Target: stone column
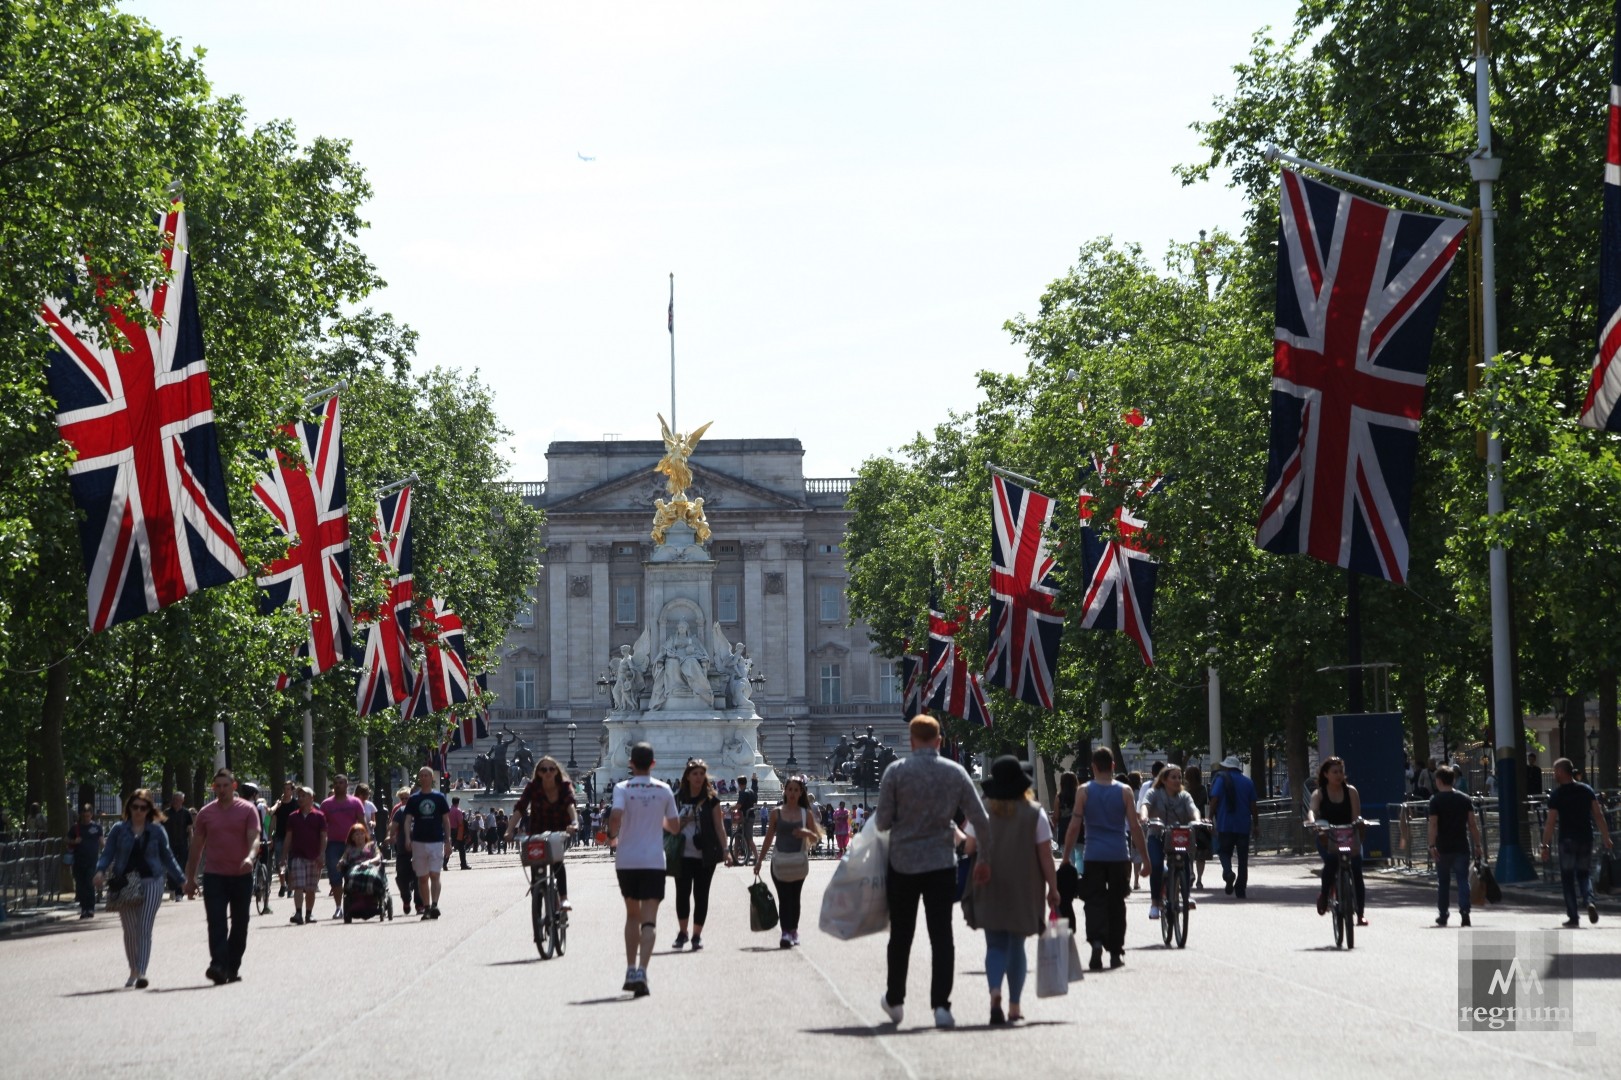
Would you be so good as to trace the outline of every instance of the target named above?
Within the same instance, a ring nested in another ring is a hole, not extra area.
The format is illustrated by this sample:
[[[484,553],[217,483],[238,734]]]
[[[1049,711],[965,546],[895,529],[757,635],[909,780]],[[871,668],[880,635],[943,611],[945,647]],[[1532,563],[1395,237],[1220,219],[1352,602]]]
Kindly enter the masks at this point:
[[[766,662],[767,656],[764,632],[765,625],[760,561],[764,550],[764,542],[760,540],[745,540],[742,544],[742,598],[743,610],[741,614],[742,638],[749,647],[749,655],[759,664]],[[767,676],[780,687],[785,685],[786,672],[780,668],[774,671],[767,669]],[[768,681],[764,691],[769,694],[773,689]]]
[[[568,676],[569,664],[567,608],[568,591],[567,576],[570,544],[556,542],[548,544],[546,556],[547,570],[549,681],[548,704],[549,716],[556,719],[559,706],[566,717],[570,696]]]
[[[787,624],[788,679],[787,686],[789,698],[806,702],[806,587],[804,559],[809,543],[802,537],[783,540],[786,562],[786,590],[788,603]]]
[[[615,598],[612,594],[609,574],[612,543],[591,543],[587,545],[591,561],[592,614],[593,618],[591,672],[593,680],[592,691],[596,690],[594,679],[597,672],[603,669],[611,650],[611,630],[615,616],[614,610]]]
[[[570,661],[568,669],[569,704],[576,709],[589,708],[595,689],[594,681],[601,664],[593,655],[595,614],[594,607],[600,597],[593,597],[593,575],[585,565],[570,565],[567,581],[568,596],[567,601],[568,622],[567,631],[570,648]]]

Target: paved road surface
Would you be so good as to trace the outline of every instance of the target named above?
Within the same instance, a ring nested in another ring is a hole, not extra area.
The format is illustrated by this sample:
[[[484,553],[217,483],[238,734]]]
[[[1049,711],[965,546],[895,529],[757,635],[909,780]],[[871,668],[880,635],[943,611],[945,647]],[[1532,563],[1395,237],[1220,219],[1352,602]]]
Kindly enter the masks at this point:
[[[927,955],[920,926],[905,1022],[897,1029],[881,1023],[884,936],[839,943],[815,930],[815,912],[833,864],[813,863],[802,949],[779,951],[776,935],[747,932],[746,868],[718,871],[705,951],[672,956],[673,900],[665,904],[648,999],[623,995],[622,912],[609,863],[588,851],[569,857],[576,910],[567,956],[542,963],[530,943],[527,905],[515,856],[479,857],[474,870],[448,874],[442,920],[293,927],[287,901],[253,925],[241,983],[215,989],[202,978],[208,958],[201,902],[165,905],[159,916],[148,992],[121,989],[126,974],[116,916],[64,923],[0,943],[0,1016],[6,1017],[2,1077],[222,1075],[232,1077],[470,1075],[587,1077],[625,1074],[706,1077],[783,1068],[798,1076],[926,1078],[1006,1076],[996,1057],[1011,1056],[1020,1075],[1143,1078],[1164,1062],[1189,1075],[1282,1078],[1333,1065],[1329,1075],[1621,1075],[1621,919],[1608,919],[1567,936],[1574,959],[1574,1033],[1461,1033],[1456,1029],[1458,929],[1434,929],[1429,889],[1370,882],[1369,925],[1352,953],[1333,950],[1329,924],[1311,906],[1315,886],[1299,864],[1263,862],[1253,875],[1248,902],[1205,893],[1185,951],[1164,950],[1140,892],[1131,900],[1127,967],[1089,976],[1064,998],[1037,1000],[1031,977],[1021,1028],[988,1029],[981,936],[957,923],[956,1031],[934,1031],[927,1006]],[[1501,907],[1477,913],[1477,929],[1541,929],[1558,924],[1549,912]]]

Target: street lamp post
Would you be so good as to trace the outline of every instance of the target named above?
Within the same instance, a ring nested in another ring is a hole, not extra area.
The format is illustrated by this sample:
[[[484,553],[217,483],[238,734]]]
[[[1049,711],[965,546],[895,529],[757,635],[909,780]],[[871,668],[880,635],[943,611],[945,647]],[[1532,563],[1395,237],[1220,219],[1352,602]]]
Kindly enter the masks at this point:
[[[572,771],[579,769],[575,758],[575,742],[577,727],[576,723],[570,722],[567,726],[569,741],[569,757],[567,767]]]
[[[1446,705],[1437,708],[1435,713],[1438,725],[1441,730],[1443,742],[1443,763],[1450,763],[1450,710]]]
[[[798,765],[795,755],[795,722],[791,717],[786,721],[790,742],[789,754],[785,762],[785,767],[790,770],[797,769]]]

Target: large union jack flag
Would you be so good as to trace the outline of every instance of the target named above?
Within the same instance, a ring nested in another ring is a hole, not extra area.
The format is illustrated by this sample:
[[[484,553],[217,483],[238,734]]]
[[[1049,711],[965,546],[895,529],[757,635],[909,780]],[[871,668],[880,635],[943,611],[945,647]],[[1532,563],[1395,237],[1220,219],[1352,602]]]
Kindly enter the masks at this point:
[[[408,698],[413,685],[410,649],[413,593],[412,551],[410,530],[411,488],[406,486],[379,501],[371,540],[388,580],[389,596],[375,617],[365,621],[366,637],[357,692],[357,713],[362,716],[379,712]]]
[[[932,603],[929,615],[929,640],[927,658],[927,684],[924,689],[925,706],[958,717],[973,725],[987,728],[992,726],[992,717],[978,673],[969,672],[966,660],[957,646],[956,635],[962,624],[948,618]]]
[[[1152,634],[1154,594],[1157,581],[1157,563],[1149,553],[1149,537],[1144,519],[1123,502],[1112,514],[1112,537],[1104,540],[1092,525],[1094,496],[1083,488],[1079,498],[1079,517],[1082,524],[1082,572],[1086,587],[1080,619],[1082,629],[1122,631],[1136,643],[1145,665],[1152,666],[1154,653]],[[1110,463],[1094,458],[1089,470],[1108,486],[1116,483],[1109,475],[1119,455],[1118,445],[1110,448]],[[1135,487],[1131,497],[1135,502],[1157,491],[1165,482],[1161,476]]]
[[[1056,605],[1058,590],[1054,573],[1055,563],[1047,547],[1045,530],[1053,512],[1053,500],[999,475],[992,475],[992,559],[989,639],[985,678],[992,684],[1004,687],[1014,697],[1049,709],[1053,708],[1053,692],[1064,614]]]
[[[474,746],[476,740],[490,737],[489,712],[482,703],[482,697],[487,691],[487,673],[481,673],[475,677],[479,698],[454,711],[451,715],[450,737],[452,749]]]
[[[468,671],[462,621],[442,599],[430,597],[425,604],[415,635],[424,645],[424,664],[419,676],[421,705],[414,706],[420,711],[407,713],[408,716],[438,712],[468,701],[478,692],[473,689],[474,681]]]
[[[183,204],[177,198],[161,221],[166,277],[132,297],[133,304],[150,312],[152,327],[137,326],[116,303],[106,309],[116,334],[114,347],[102,347],[87,324],[61,313],[58,301],[45,301],[38,312],[55,345],[48,367],[48,382],[59,409],[56,418],[61,436],[77,453],[68,475],[73,498],[83,517],[78,528],[87,577],[88,620],[93,632],[159,609],[203,588],[226,583],[246,574],[227,503],[225,477],[220,460]]]
[[[306,678],[334,667],[349,652],[351,623],[350,601],[349,532],[339,398],[335,395],[322,406],[320,421],[299,421],[280,429],[297,446],[296,458],[274,448],[267,453],[273,469],[258,480],[253,490],[289,543],[285,555],[269,564],[257,581],[263,590],[262,606],[267,612],[292,602],[309,620],[309,633],[296,652]]]
[[[1466,225],[1460,220],[1397,211],[1283,170],[1269,464],[1256,544],[1275,553],[1302,553],[1361,573],[1401,583],[1408,572],[1410,500],[1431,341],[1445,285]]]
[[[1582,426],[1621,432],[1621,364],[1615,361],[1621,350],[1621,0],[1617,1],[1615,8],[1616,33],[1612,61],[1612,80],[1609,97],[1607,150],[1604,174],[1604,200],[1600,268],[1598,348],[1580,418]]]

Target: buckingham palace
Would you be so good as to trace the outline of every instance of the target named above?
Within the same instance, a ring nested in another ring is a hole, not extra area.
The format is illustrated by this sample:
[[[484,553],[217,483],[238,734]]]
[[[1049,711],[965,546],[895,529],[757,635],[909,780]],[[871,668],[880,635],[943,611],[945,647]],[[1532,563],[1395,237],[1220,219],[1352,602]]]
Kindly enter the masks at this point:
[[[754,698],[760,717],[760,751],[780,769],[792,753],[800,770],[820,775],[839,735],[873,724],[886,744],[905,745],[898,662],[874,654],[864,623],[850,623],[843,548],[852,478],[805,478],[802,445],[798,439],[704,439],[691,458],[692,495],[701,498],[713,534],[707,547],[714,563],[712,608],[726,638],[744,643],[757,681]],[[587,770],[598,764],[609,697],[610,658],[638,639],[650,617],[643,573],[653,545],[649,530],[654,499],[664,492],[664,479],[653,470],[666,448],[659,440],[550,443],[546,480],[515,485],[526,503],[546,512],[545,553],[539,582],[506,637],[488,687],[495,693],[490,734],[509,727],[538,754],[548,753]],[[452,773],[470,776],[473,750],[461,750],[450,759]]]

